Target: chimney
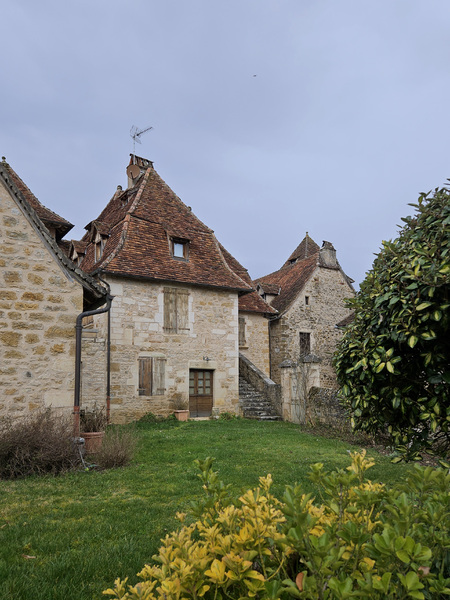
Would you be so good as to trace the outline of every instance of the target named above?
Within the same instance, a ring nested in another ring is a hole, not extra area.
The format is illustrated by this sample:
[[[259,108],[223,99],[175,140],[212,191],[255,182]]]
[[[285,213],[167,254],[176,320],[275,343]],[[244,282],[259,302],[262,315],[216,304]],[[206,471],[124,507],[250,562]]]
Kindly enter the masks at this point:
[[[320,257],[320,264],[325,267],[330,268],[337,268],[336,251],[334,247],[329,241],[324,241],[319,253]]]

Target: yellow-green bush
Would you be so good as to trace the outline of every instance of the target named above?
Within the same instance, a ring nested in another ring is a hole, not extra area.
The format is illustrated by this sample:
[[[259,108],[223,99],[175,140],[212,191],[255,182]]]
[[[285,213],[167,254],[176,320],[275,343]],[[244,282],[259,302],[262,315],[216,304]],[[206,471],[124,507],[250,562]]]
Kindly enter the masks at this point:
[[[104,594],[123,600],[256,598],[261,599],[293,598],[324,599],[370,598],[389,599],[417,599],[438,598],[450,595],[450,518],[449,496],[450,475],[441,469],[415,467],[404,482],[390,489],[365,479],[365,471],[374,464],[362,453],[352,453],[348,469],[326,472],[320,463],[312,467],[310,477],[320,488],[320,500],[304,494],[300,486],[286,488],[282,502],[270,494],[271,476],[260,478],[260,486],[234,498],[212,469],[212,458],[197,462],[206,495],[202,502],[192,507],[190,515],[178,514],[183,527],[164,539],[158,555],[138,575],[141,581],[133,586],[117,578],[114,588],[106,590]]]

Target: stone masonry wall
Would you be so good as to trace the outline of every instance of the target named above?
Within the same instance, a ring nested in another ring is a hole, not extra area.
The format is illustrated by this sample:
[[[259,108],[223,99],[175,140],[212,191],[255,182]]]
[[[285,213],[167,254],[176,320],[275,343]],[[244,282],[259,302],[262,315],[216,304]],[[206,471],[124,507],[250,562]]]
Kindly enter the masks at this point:
[[[300,352],[299,332],[309,332],[311,336],[311,352],[321,358],[320,375],[320,387],[331,389],[336,388],[336,382],[334,370],[332,366],[332,355],[341,336],[341,331],[334,326],[348,314],[350,310],[345,307],[344,299],[355,295],[340,270],[322,267],[318,266],[302,292],[282,318],[271,323],[271,378],[276,382],[281,384],[280,364],[286,360],[298,361]],[[305,296],[309,297],[308,305],[305,301]]]
[[[267,318],[260,314],[256,313],[250,313],[240,312],[239,316],[245,318],[245,345],[239,347],[239,351],[245,356],[260,370],[268,377],[270,373],[269,333],[269,323]]]
[[[76,316],[82,311],[83,295],[82,286],[69,278],[59,265],[37,232],[0,182],[0,411],[0,416],[7,414],[18,416],[33,408],[47,406],[68,411],[73,407],[75,328]]]
[[[238,411],[238,298],[236,293],[208,289],[109,277],[113,299],[111,313],[111,418],[113,422],[126,422],[137,419],[148,412],[163,415],[173,412],[173,402],[179,400],[189,401],[189,369],[206,369],[214,371],[214,391],[213,412]],[[166,333],[163,328],[164,320],[164,287],[184,289],[189,291],[189,330],[182,333]],[[138,396],[138,359],[148,357],[165,358],[165,395]],[[94,325],[100,339],[106,338],[106,316],[100,315],[94,318]],[[86,407],[92,401],[83,392],[83,403]],[[96,369],[95,359],[91,356],[90,370]]]

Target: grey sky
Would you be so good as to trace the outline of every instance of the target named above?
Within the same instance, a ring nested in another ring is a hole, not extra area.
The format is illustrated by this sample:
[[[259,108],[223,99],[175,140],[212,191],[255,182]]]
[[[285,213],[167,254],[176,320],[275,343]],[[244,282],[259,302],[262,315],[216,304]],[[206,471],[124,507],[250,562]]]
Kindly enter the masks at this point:
[[[68,237],[81,238],[85,224],[97,216],[119,184],[126,186],[125,170],[132,147],[130,126],[153,127],[136,146],[136,153],[154,161],[155,168],[168,184],[216,234],[219,240],[256,278],[279,268],[308,231],[319,245],[325,239],[334,243],[343,269],[360,284],[383,240],[395,237],[400,218],[414,211],[407,204],[416,200],[419,193],[442,185],[450,175],[448,146],[450,94],[450,5],[448,0],[188,0],[85,1],[3,0],[0,73],[0,151],[41,201],[77,226]]]

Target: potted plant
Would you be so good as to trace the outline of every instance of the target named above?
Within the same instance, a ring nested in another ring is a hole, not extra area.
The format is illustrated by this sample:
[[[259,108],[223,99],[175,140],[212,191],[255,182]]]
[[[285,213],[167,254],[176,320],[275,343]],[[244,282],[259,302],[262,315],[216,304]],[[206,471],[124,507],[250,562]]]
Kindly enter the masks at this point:
[[[189,413],[188,404],[187,400],[186,400],[181,397],[177,397],[172,400],[172,405],[174,408],[174,413],[177,420],[182,421],[187,421],[189,417]]]
[[[107,424],[107,418],[104,408],[98,408],[95,404],[93,408],[80,411],[80,435],[85,441],[85,448],[87,453],[90,454],[97,452],[101,447]]]

